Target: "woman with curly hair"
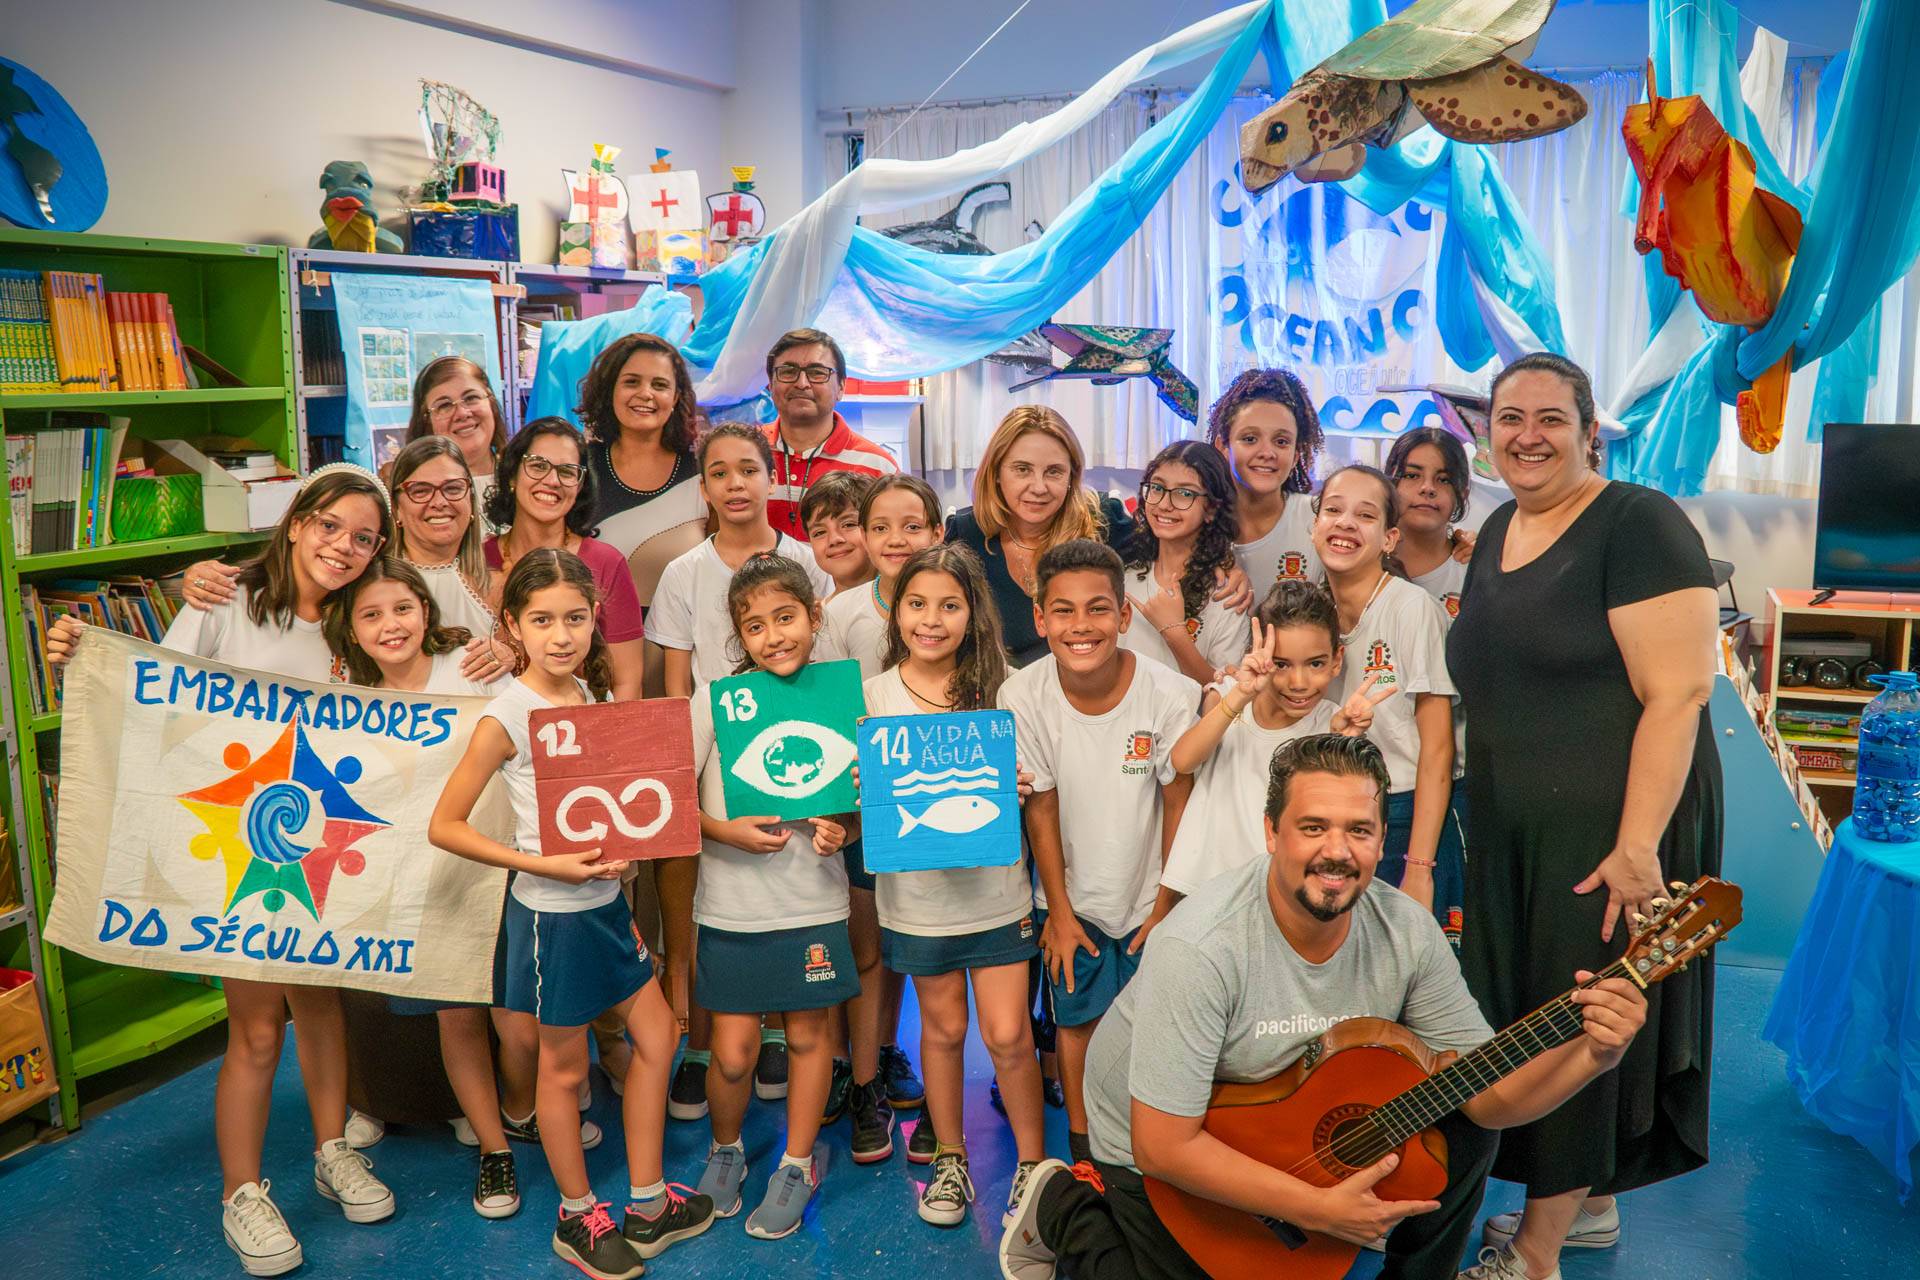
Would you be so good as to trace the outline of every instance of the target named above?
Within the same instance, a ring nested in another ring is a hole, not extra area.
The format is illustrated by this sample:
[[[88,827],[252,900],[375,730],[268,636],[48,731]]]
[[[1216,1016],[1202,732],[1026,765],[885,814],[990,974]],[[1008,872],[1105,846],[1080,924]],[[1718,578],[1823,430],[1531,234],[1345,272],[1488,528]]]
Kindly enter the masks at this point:
[[[1208,438],[1230,465],[1237,494],[1234,511],[1237,521],[1236,556],[1250,579],[1255,597],[1260,599],[1280,580],[1319,581],[1322,567],[1311,542],[1313,514],[1307,501],[1290,501],[1294,495],[1310,495],[1314,489],[1313,463],[1324,444],[1322,429],[1308,392],[1297,375],[1283,369],[1251,369],[1241,372],[1217,400],[1209,413]]]
[[[695,547],[706,534],[707,509],[701,498],[694,446],[700,423],[691,373],[679,351],[670,343],[649,333],[624,335],[602,350],[581,382],[577,412],[588,437],[586,460],[594,479],[593,519],[599,526],[598,537],[626,557],[642,607],[650,605],[661,573],[674,558]]]
[[[1237,663],[1248,648],[1249,618],[1211,598],[1218,572],[1234,567],[1234,489],[1227,463],[1217,451],[1201,441],[1179,441],[1160,451],[1143,473],[1128,566],[1127,593],[1134,617],[1121,635],[1121,646],[1157,660],[1204,684],[1212,680],[1215,671]]]

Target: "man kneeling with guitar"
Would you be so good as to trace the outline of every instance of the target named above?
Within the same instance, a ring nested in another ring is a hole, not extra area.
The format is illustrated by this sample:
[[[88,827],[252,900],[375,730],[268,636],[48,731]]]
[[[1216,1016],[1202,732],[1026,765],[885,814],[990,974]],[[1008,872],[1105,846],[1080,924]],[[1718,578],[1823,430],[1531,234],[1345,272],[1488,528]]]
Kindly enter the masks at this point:
[[[1493,1039],[1437,923],[1425,908],[1372,876],[1381,854],[1389,776],[1378,749],[1365,739],[1319,734],[1287,742],[1274,754],[1265,806],[1267,857],[1216,878],[1186,899],[1155,929],[1139,970],[1092,1038],[1084,1083],[1094,1160],[1074,1167],[1049,1159],[1033,1172],[1000,1248],[1006,1280],[1233,1277],[1341,1277],[1359,1246],[1387,1235],[1384,1277],[1431,1280],[1454,1276],[1479,1207],[1500,1130],[1543,1116],[1618,1062],[1646,1017],[1646,998],[1626,976],[1569,975],[1583,986],[1534,1017],[1558,1016],[1492,1068],[1482,1053],[1461,1061],[1471,1083],[1421,1082],[1446,1059],[1421,1065],[1338,1028],[1351,1019],[1389,1019],[1436,1051],[1467,1052]],[[1308,1095],[1338,1068],[1359,1071],[1359,1089],[1387,1107],[1316,1105]],[[1254,1098],[1304,1107],[1295,1126],[1278,1109],[1243,1108],[1245,1140],[1222,1141],[1224,1093]],[[1284,1151],[1278,1168],[1242,1151]],[[1291,1126],[1308,1130],[1282,1140],[1264,1135]],[[1453,1089],[1442,1102],[1418,1097],[1432,1088]],[[1284,1092],[1260,1084],[1282,1076]]]

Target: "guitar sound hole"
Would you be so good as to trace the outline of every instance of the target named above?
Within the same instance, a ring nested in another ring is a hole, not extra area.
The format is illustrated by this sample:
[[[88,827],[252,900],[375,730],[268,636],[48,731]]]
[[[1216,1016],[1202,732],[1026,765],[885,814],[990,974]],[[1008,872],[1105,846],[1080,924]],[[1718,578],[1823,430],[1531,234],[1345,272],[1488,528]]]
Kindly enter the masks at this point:
[[[1373,1108],[1365,1104],[1351,1103],[1334,1109],[1324,1114],[1315,1129],[1314,1146],[1323,1168],[1337,1179],[1344,1179],[1357,1170],[1373,1164],[1386,1154],[1377,1130],[1369,1118]]]

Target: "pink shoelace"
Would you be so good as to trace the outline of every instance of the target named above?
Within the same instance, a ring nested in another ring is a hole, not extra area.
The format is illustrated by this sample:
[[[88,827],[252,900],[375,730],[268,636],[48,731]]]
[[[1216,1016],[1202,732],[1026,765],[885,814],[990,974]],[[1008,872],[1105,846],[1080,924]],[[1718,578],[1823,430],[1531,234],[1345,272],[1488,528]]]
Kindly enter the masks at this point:
[[[665,1188],[665,1197],[668,1203],[663,1213],[667,1212],[687,1202],[688,1197],[694,1194],[693,1189],[683,1184],[669,1182],[664,1184]],[[636,1204],[628,1206],[630,1212],[636,1211],[640,1206]]]
[[[617,1229],[608,1212],[609,1204],[605,1202],[595,1203],[592,1208],[581,1216],[583,1224],[588,1231],[590,1243],[596,1242],[603,1236]]]

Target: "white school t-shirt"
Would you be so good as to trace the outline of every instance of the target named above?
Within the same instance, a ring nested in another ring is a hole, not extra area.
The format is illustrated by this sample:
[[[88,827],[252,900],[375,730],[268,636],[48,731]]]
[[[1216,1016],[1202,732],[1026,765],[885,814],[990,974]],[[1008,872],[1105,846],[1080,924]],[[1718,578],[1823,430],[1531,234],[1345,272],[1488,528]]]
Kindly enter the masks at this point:
[[[1448,628],[1457,617],[1468,566],[1450,555],[1432,570],[1409,580],[1427,592],[1441,606]]]
[[[1160,883],[1184,895],[1191,894],[1209,879],[1266,855],[1263,819],[1272,755],[1284,742],[1309,735],[1329,732],[1339,705],[1323,697],[1309,712],[1290,725],[1272,730],[1257,725],[1251,705],[1229,726],[1211,757],[1200,766],[1182,821],[1172,841]]]
[[[334,662],[318,621],[309,622],[293,616],[284,628],[270,617],[264,625],[254,624],[248,613],[249,589],[241,586],[231,601],[206,610],[186,606],[176,615],[161,643],[166,649],[251,670],[319,683],[329,683]]]
[[[434,656],[432,669],[424,691],[433,694],[495,696],[505,691],[507,682],[519,683],[504,672],[489,681],[483,682],[470,679],[460,672],[465,653],[463,648]]]
[[[495,626],[495,617],[483,598],[470,587],[455,565],[425,566],[409,561],[426,582],[430,594],[439,608],[443,626],[467,629],[474,639],[491,635]]]
[[[1428,593],[1403,577],[1389,577],[1362,616],[1346,645],[1338,688],[1331,696],[1343,704],[1370,674],[1380,674],[1370,693],[1375,694],[1392,685],[1400,692],[1376,706],[1368,736],[1380,750],[1388,767],[1393,794],[1414,790],[1421,740],[1415,720],[1416,694],[1457,695],[1445,663],[1445,615]]]
[[[812,821],[797,820],[783,824],[789,829],[786,845],[771,854],[751,853],[722,842],[702,838],[693,916],[696,923],[731,932],[755,933],[811,926],[847,919],[850,913],[849,881],[844,858],[839,852],[823,856],[814,850]],[[722,764],[715,742],[711,696],[698,689],[691,700],[694,765],[699,775],[700,811],[711,818],[727,819]]]
[[[1250,580],[1256,608],[1279,580],[1318,582],[1322,576],[1322,565],[1312,545],[1311,534],[1313,518],[1310,494],[1289,493],[1280,517],[1266,535],[1251,542],[1234,544],[1235,555]]]
[[[530,712],[553,705],[520,680],[512,678],[481,714],[498,722],[507,733],[515,754],[498,768],[515,815],[515,845],[521,852],[537,856],[541,853],[532,743],[528,735]],[[533,911],[572,913],[595,909],[613,900],[621,890],[619,880],[591,880],[575,885],[525,872],[513,875],[510,892],[524,906]]]
[[[876,873],[876,907],[880,924],[891,931],[923,937],[957,936],[998,928],[1030,916],[1034,907],[1032,885],[1025,855],[1011,866]],[[908,692],[896,666],[864,682],[864,696],[869,715],[906,715],[923,713]]]
[[[1117,706],[1100,716],[1087,716],[1074,709],[1061,689],[1054,656],[1050,654],[1009,676],[1000,693],[1000,706],[1014,713],[1021,766],[1034,775],[1034,791],[1058,790],[1060,834],[1072,911],[1112,937],[1122,937],[1145,921],[1155,900],[1161,870],[1162,786],[1174,780],[1171,747],[1195,720],[1201,692],[1198,683],[1160,663],[1136,655],[1129,687]],[[1036,888],[1036,905],[1047,907],[1044,888]]]
[[[834,595],[824,606],[822,626],[817,636],[812,661],[854,659],[859,662],[862,680],[870,680],[882,673],[889,615],[881,610],[875,595],[875,582],[870,581]]]
[[[1225,607],[1209,597],[1197,619],[1188,619],[1190,633],[1198,623],[1198,631],[1192,634],[1195,644],[1209,667],[1215,670],[1238,664],[1246,654],[1250,633],[1250,616]],[[1126,591],[1133,605],[1131,623],[1119,639],[1122,646],[1178,671],[1178,662],[1165,638],[1141,610],[1142,603],[1160,590],[1150,566],[1128,570]]]
[[[727,592],[734,572],[720,556],[710,535],[694,548],[673,560],[663,572],[646,616],[647,637],[665,648],[691,651],[695,689],[733,673],[739,659],[734,627],[727,608]],[[817,598],[826,599],[833,589],[832,579],[818,567],[807,544],[780,533],[775,551],[799,564],[812,582]]]

